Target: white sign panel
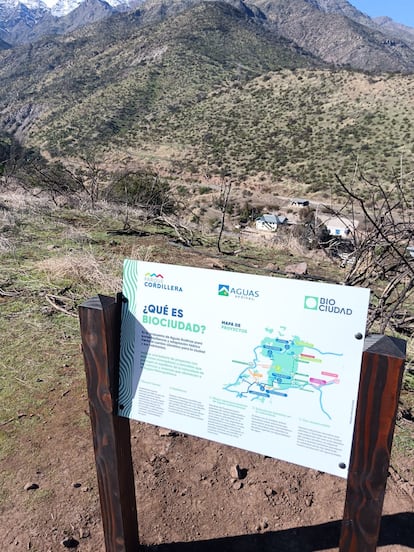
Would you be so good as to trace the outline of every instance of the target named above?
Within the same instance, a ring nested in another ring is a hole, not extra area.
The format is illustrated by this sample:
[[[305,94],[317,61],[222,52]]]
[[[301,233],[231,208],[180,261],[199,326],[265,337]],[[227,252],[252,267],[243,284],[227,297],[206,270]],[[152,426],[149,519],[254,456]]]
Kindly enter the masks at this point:
[[[124,264],[124,303],[122,321],[119,414],[128,417],[309,467],[346,478],[351,448],[364,335],[370,290],[329,284],[128,260]]]

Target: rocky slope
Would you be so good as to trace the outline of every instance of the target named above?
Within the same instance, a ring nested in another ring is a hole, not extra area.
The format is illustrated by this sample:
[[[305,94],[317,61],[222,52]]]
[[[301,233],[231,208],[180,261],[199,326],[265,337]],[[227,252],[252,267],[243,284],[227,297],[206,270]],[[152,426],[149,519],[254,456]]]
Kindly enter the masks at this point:
[[[410,73],[414,71],[414,30],[394,23],[388,18],[375,20],[362,13],[346,0],[257,0],[245,2],[241,0],[229,0],[228,3],[247,16],[254,19],[275,34],[296,42],[299,46],[328,63],[338,66],[348,66],[358,70],[399,72]],[[110,17],[117,13],[132,10],[135,15],[134,20],[143,25],[158,23],[195,6],[201,0],[131,0],[82,0],[62,0],[50,9],[42,1],[25,3],[11,0],[0,0],[0,39],[9,44],[33,42],[46,35],[64,35],[78,28]]]

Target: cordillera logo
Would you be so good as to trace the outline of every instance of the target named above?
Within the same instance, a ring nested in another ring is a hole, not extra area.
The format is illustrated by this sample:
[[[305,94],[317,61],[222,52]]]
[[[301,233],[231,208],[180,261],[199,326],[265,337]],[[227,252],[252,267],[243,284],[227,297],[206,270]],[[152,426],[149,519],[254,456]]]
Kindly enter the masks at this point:
[[[218,284],[218,295],[225,297],[233,297],[238,299],[253,300],[259,297],[259,291],[245,288],[241,288],[231,287],[230,285],[222,284]]]
[[[172,285],[166,282],[164,277],[162,274],[146,272],[144,279],[144,286],[160,290],[179,292],[183,291],[182,287],[178,285]]]
[[[312,296],[305,296],[304,301],[304,308],[308,310],[313,310],[322,312],[326,313],[330,313],[344,315],[352,315],[352,308],[337,305],[335,299],[331,298],[320,297]]]

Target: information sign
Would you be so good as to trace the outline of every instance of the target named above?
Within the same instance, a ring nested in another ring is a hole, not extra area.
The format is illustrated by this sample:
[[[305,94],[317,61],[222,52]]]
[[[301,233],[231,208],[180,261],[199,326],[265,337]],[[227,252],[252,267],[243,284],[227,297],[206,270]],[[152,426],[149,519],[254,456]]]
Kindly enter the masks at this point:
[[[124,266],[123,294],[125,299],[122,316],[119,409],[121,415],[312,468],[346,478],[351,449],[363,344],[370,290],[339,285],[137,261],[126,260]]]

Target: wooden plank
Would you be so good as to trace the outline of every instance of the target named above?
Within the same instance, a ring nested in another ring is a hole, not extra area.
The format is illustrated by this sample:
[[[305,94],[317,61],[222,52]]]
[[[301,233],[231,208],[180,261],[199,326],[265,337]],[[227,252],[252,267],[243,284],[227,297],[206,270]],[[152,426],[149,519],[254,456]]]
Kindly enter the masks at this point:
[[[404,368],[406,342],[400,339],[383,336],[371,336],[366,339],[363,356],[354,434],[352,451],[349,469],[345,504],[339,548],[340,552],[374,552],[377,546],[393,437]]]
[[[108,297],[98,296],[87,301],[79,307],[79,313],[83,351],[87,383],[94,448],[99,491],[105,540],[106,552],[137,552],[139,544],[136,502],[131,451],[129,418],[118,417],[116,404],[118,387],[120,334],[121,302],[120,296],[116,299]]]

